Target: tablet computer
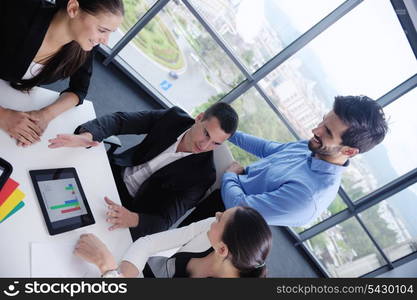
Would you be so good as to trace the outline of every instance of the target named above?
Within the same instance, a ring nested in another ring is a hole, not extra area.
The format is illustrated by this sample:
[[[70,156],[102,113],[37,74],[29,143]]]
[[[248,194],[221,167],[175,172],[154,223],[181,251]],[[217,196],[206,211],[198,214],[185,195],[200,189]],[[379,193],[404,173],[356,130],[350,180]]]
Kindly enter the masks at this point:
[[[46,224],[50,235],[54,235],[89,225],[94,224],[95,221],[89,206],[77,174],[75,168],[62,168],[56,169],[33,170],[29,171]]]

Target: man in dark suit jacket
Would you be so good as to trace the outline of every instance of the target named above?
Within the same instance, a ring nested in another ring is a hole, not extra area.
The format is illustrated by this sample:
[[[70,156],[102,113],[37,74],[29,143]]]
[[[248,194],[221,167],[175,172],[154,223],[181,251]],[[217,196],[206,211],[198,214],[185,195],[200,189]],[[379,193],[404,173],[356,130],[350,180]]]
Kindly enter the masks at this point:
[[[101,117],[80,125],[73,134],[62,134],[50,140],[49,148],[68,147],[86,147],[95,146],[104,139],[112,135],[127,134],[147,134],[143,141],[137,145],[119,154],[110,156],[110,162],[123,206],[117,205],[106,197],[105,199],[109,207],[108,217],[107,221],[113,224],[111,230],[121,227],[129,227],[134,240],[144,235],[166,230],[189,209],[196,206],[207,190],[215,181],[216,174],[213,162],[213,150],[231,136],[237,128],[238,116],[231,106],[225,103],[216,103],[194,119],[178,107],[167,109],[125,113],[119,112]]]

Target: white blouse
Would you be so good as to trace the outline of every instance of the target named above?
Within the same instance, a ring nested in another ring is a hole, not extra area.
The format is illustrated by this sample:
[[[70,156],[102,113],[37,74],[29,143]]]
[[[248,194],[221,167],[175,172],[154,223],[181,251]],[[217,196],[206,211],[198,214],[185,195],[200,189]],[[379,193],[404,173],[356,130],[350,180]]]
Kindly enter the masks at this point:
[[[122,259],[131,263],[139,270],[139,277],[144,277],[142,272],[147,261],[152,257],[162,256],[163,257],[170,257],[176,253],[181,252],[186,252],[199,253],[208,250],[211,246],[207,233],[210,229],[211,224],[216,220],[212,217],[191,224],[187,226],[169,230],[139,238],[129,248]]]
[[[33,61],[32,61],[24,76],[21,78],[24,80],[32,79],[34,77],[38,74],[40,73],[44,66],[45,65],[37,63]]]

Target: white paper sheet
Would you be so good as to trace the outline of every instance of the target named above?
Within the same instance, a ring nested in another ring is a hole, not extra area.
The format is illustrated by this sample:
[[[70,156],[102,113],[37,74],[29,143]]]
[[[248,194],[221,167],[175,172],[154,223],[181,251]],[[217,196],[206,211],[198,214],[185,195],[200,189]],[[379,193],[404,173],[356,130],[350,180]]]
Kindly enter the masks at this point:
[[[78,239],[71,240],[48,242],[45,243],[31,242],[31,277],[96,277],[100,277],[100,273],[97,267],[81,259],[73,254],[74,247]]]

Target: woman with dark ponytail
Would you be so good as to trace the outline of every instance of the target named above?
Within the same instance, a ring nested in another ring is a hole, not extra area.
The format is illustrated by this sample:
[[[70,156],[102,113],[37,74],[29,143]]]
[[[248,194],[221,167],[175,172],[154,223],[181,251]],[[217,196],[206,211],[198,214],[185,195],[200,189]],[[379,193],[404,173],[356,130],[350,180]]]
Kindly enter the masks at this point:
[[[225,227],[222,237],[222,241],[228,247],[230,260],[232,265],[239,271],[239,277],[266,277],[266,266],[265,261],[271,246],[271,232],[265,221],[260,223],[259,219],[262,218],[254,209],[250,208],[243,209],[238,207],[231,222]]]
[[[113,256],[105,245],[95,236],[91,234],[83,234],[76,245],[74,253],[87,261],[96,265],[99,269],[103,277],[217,277],[221,278],[244,277],[266,277],[265,261],[270,250],[272,241],[272,235],[270,229],[261,215],[251,207],[237,207],[227,209],[224,213],[217,212],[215,218],[210,218],[179,228],[146,236],[138,239],[130,247],[118,266]],[[165,250],[170,249],[174,252],[168,254]]]
[[[2,39],[2,44],[0,48],[0,78],[10,82],[11,86],[23,92],[28,92],[35,86],[54,82],[69,77],[70,79],[69,87],[61,93],[59,97],[53,104],[36,111],[22,112],[5,108],[0,106],[0,127],[16,140],[18,145],[26,146],[37,142],[51,120],[60,114],[73,107],[81,104],[87,93],[92,72],[93,55],[99,43],[107,43],[110,33],[116,30],[122,21],[124,12],[122,0],[0,0],[0,31]]]

